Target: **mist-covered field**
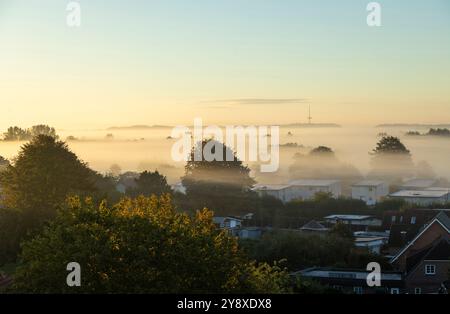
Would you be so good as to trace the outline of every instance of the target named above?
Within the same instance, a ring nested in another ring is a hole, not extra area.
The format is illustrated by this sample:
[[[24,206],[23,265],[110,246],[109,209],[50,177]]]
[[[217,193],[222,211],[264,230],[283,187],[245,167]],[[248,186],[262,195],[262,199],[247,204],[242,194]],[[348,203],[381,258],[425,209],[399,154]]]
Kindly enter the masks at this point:
[[[311,149],[320,145],[332,148],[340,161],[357,168],[364,177],[370,169],[370,152],[375,146],[379,139],[378,134],[385,133],[399,137],[411,152],[413,160],[416,164],[425,160],[433,169],[436,175],[440,177],[450,178],[450,139],[435,137],[411,137],[404,134],[412,129],[399,127],[394,128],[358,127],[344,127],[337,128],[280,128],[280,169],[275,173],[261,175],[256,172],[253,173],[257,180],[264,183],[281,183],[289,180],[289,167],[293,162],[293,156],[297,153],[306,153]],[[171,148],[176,139],[167,139],[171,134],[171,128],[161,129],[129,130],[56,130],[63,141],[69,136],[75,136],[77,140],[68,141],[69,148],[98,172],[106,173],[113,164],[118,164],[123,171],[140,171],[157,169],[168,177],[170,183],[176,183],[184,171],[184,162],[174,162],[171,157]],[[0,155],[10,159],[14,158],[23,142],[8,142],[0,141]],[[298,143],[298,147],[283,146],[287,143]],[[427,129],[414,128],[414,130],[423,132]],[[257,169],[256,165],[250,163],[251,169]],[[109,139],[105,139],[108,133],[114,136]]]

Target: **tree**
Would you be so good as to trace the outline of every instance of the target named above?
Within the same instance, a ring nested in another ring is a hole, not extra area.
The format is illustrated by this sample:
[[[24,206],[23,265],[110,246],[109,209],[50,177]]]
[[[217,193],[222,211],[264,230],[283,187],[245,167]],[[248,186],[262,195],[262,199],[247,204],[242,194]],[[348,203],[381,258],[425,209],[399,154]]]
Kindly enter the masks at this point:
[[[312,155],[322,155],[322,156],[326,155],[330,156],[334,156],[334,153],[332,149],[328,147],[324,146],[319,146],[311,150],[309,154]]]
[[[31,137],[36,137],[40,135],[50,136],[56,139],[58,139],[58,137],[54,128],[47,125],[34,125],[36,126],[32,126],[30,131]]]
[[[187,196],[190,201],[188,207],[199,209],[200,208],[207,207],[219,214],[234,215],[242,214],[245,210],[247,214],[255,205],[255,199],[250,191],[255,182],[250,176],[250,169],[239,160],[234,152],[224,144],[212,139],[208,139],[198,143],[191,151],[190,159],[185,166],[185,175],[181,180],[186,189]],[[214,156],[221,156],[220,160],[216,160],[209,161],[204,154],[205,151],[210,153]]]
[[[112,164],[109,170],[109,173],[114,177],[119,177],[122,172],[122,171],[121,167],[117,164],[113,164],[113,166]]]
[[[149,196],[154,195],[160,196],[164,194],[171,193],[171,189],[167,182],[166,177],[162,175],[157,171],[153,172],[143,171],[135,181],[136,182],[136,186],[127,189],[126,194],[132,197],[135,197],[139,195]]]
[[[372,169],[368,176],[374,177],[387,178],[393,180],[397,180],[406,177],[414,175],[414,164],[413,164],[410,151],[406,147],[400,140],[399,138],[391,136],[385,136],[380,139],[372,153],[372,157],[371,163]]]
[[[155,196],[148,198],[142,196],[136,199],[124,199],[110,209],[104,203],[97,207],[88,199],[82,202],[77,198],[70,198],[66,210],[60,211],[56,220],[49,224],[40,235],[24,243],[21,258],[22,263],[17,269],[14,279],[14,288],[17,292],[60,293],[203,293],[252,292],[259,293],[284,292],[288,277],[284,270],[266,265],[258,265],[248,260],[239,249],[236,239],[230,236],[224,231],[217,230],[212,220],[212,212],[207,210],[197,211],[193,217],[177,212],[171,204],[170,197],[166,195],[159,198]],[[82,270],[82,287],[68,287],[66,283],[66,265],[73,261],[79,262]]]
[[[333,178],[341,180],[344,188],[343,193],[348,194],[351,192],[349,187],[356,181],[360,180],[362,176],[356,167],[350,164],[344,162],[339,159],[331,148],[324,146],[318,146],[310,151],[308,154],[296,153],[294,156],[294,162],[289,168],[289,174],[291,179],[326,179]]]
[[[57,208],[64,202],[66,197],[72,193],[85,193],[94,192],[93,171],[89,169],[85,163],[79,160],[75,154],[70,151],[65,143],[57,140],[53,137],[44,135],[39,135],[30,142],[22,146],[14,164],[8,166],[5,171],[0,172],[0,185],[2,189],[2,196],[0,200],[0,207],[18,210],[21,214],[21,226],[17,226],[17,230],[20,234],[11,234],[10,237],[18,239],[24,236],[26,232],[40,227],[44,221],[55,216]],[[3,248],[3,243],[0,238],[0,252]]]
[[[9,127],[5,133],[3,134],[5,142],[6,141],[23,141],[28,140],[32,137],[29,131],[16,126],[12,127]]]
[[[406,147],[400,140],[399,138],[391,136],[383,136],[379,142],[377,143],[376,147],[373,151],[373,155],[393,154],[406,155],[410,156],[410,152]]]
[[[0,157],[0,171],[2,171],[6,169],[9,164],[10,164],[8,160],[1,156]]]

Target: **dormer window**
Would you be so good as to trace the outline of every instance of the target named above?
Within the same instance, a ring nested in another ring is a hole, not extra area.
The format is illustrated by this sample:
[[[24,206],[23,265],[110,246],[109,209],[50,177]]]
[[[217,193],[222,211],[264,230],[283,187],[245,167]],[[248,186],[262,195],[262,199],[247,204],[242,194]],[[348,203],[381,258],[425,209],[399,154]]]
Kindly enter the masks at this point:
[[[435,275],[436,273],[436,265],[432,264],[428,264],[426,265],[425,266],[425,275]]]

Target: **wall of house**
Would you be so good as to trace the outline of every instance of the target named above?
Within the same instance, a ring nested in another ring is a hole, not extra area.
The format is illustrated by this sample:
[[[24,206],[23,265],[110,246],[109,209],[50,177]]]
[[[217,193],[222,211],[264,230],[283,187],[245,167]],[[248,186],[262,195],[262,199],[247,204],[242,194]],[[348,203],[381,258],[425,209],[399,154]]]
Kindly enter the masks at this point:
[[[382,184],[382,185],[370,187],[371,186],[358,186],[352,187],[352,198],[355,199],[359,199],[364,201],[368,205],[374,205],[382,199],[382,197],[383,197],[387,196],[389,192],[386,184]]]
[[[450,261],[422,261],[413,271],[409,273],[405,279],[405,281],[407,292],[412,294],[415,293],[415,288],[421,288],[422,293],[434,293],[438,291],[444,281],[448,280],[448,275],[450,268]],[[436,275],[425,275],[425,265],[432,264],[436,266]]]
[[[414,254],[423,249],[435,241],[442,236],[448,234],[446,230],[438,222],[434,222],[421,236],[419,239],[418,239],[408,248],[406,252],[404,252],[394,264],[401,270],[404,271],[406,263],[406,258]]]

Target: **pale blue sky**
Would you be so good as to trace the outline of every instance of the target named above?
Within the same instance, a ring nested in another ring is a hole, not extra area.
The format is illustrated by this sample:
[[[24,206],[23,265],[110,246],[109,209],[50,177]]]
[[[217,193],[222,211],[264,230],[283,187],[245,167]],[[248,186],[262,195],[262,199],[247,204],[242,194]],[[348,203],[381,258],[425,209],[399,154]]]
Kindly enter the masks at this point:
[[[366,23],[366,4],[371,1],[291,0],[126,0],[80,0],[82,11],[82,25],[80,29],[67,28],[66,23],[65,0],[0,0],[0,105],[3,113],[0,117],[0,127],[15,124],[23,126],[43,122],[62,127],[90,127],[137,123],[156,124],[190,123],[194,117],[202,117],[209,123],[252,123],[305,122],[307,104],[311,104],[318,122],[357,123],[408,122],[437,123],[450,122],[450,0],[400,0],[378,1],[382,6],[382,28],[369,28]],[[257,99],[254,104],[239,99]],[[298,102],[281,101],[299,98]]]

